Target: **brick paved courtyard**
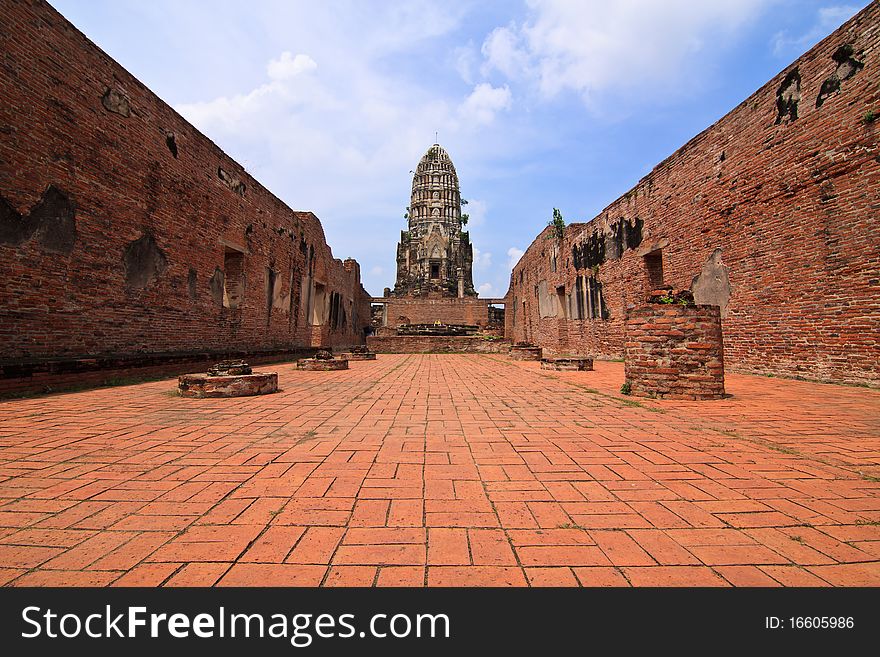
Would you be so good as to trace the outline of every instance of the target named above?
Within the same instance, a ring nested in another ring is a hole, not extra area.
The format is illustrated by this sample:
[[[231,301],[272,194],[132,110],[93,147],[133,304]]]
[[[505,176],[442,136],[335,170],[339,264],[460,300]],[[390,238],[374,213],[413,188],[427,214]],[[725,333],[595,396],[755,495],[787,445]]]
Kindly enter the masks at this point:
[[[354,362],[347,372],[298,372],[292,364],[277,365],[283,392],[263,397],[196,401],[173,396],[173,380],[0,403],[0,582],[9,585],[518,585],[585,586],[668,585],[880,585],[880,391],[732,374],[726,380],[731,399],[714,402],[670,402],[631,399],[617,394],[623,379],[623,364],[597,362],[595,372],[542,372],[536,363],[482,355],[380,355],[377,362]]]

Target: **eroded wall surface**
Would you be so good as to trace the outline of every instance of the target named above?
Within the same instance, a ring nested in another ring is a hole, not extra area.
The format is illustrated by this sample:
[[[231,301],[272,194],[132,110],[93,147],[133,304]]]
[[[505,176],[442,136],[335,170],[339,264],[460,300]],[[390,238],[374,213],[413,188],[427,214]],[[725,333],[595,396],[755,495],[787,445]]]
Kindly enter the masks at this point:
[[[880,383],[880,236],[877,229],[880,210],[880,151],[876,140],[880,122],[880,5],[873,3],[713,125],[681,148],[590,222],[568,225],[560,237],[549,226],[536,238],[514,269],[507,298],[506,335],[515,341],[531,341],[550,351],[619,359],[623,354],[625,309],[642,304],[648,291],[665,285],[693,290],[697,302],[719,305],[723,318],[725,362],[729,369],[851,383]]]
[[[292,210],[44,2],[0,2],[0,232],[0,358],[4,363],[108,355],[250,353],[363,343],[370,316],[369,298],[361,286],[357,262],[334,259],[316,215]]]
[[[489,304],[487,300],[469,297],[457,298],[388,297],[381,300],[385,307],[382,326],[395,329],[400,325],[411,324],[432,324],[438,321],[445,324],[460,324],[477,325],[484,329],[489,323]]]

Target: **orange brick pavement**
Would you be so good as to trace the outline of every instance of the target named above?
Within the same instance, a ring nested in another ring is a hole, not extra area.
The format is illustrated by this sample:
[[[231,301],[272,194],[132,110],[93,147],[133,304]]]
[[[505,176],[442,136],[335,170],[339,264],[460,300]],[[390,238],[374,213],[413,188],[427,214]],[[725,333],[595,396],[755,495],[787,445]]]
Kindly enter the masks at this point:
[[[0,403],[0,583],[11,585],[199,585],[404,586],[443,585],[588,586],[700,585],[721,586],[880,585],[880,391],[730,374],[727,381],[732,398],[714,403],[635,400],[616,394],[623,379],[623,364],[597,362],[595,372],[545,372],[535,364],[486,355],[380,355],[376,362],[353,362],[349,372],[299,372],[291,364],[277,365],[283,392],[263,397],[222,400],[181,399],[170,394],[175,383],[166,381]]]

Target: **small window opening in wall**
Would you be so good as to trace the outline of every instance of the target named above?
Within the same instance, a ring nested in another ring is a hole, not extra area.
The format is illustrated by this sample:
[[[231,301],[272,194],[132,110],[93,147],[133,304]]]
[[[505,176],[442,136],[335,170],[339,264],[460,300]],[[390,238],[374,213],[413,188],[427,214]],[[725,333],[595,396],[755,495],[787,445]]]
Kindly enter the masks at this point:
[[[266,288],[267,297],[266,301],[267,313],[270,318],[274,303],[274,294],[277,277],[277,273],[273,269],[266,267],[266,279],[267,283]]]
[[[332,292],[330,298],[330,323],[331,329],[335,330],[339,328],[340,324],[340,315],[342,310],[341,305],[341,297],[337,292]]]
[[[430,268],[430,279],[440,279],[440,265],[437,263],[431,263]]]
[[[319,326],[324,325],[327,321],[327,306],[328,300],[326,286],[321,283],[315,283],[314,288],[313,306],[311,324],[315,326]]]
[[[601,282],[594,277],[586,277],[584,295],[586,315],[589,319],[608,319],[609,315],[604,299],[603,295]]]
[[[576,314],[575,319],[584,319],[585,311],[584,284],[583,276],[577,276],[576,279],[575,294],[576,298],[575,309]]]
[[[244,253],[227,247],[224,253],[224,283],[223,306],[232,309],[239,307],[243,299],[244,289]]]
[[[664,280],[662,256],[662,250],[656,250],[644,256],[646,275],[648,287],[650,291],[663,288],[664,284]]]
[[[567,319],[568,317],[568,309],[566,301],[565,285],[556,287],[556,292],[558,304],[558,307],[560,311],[558,316]]]

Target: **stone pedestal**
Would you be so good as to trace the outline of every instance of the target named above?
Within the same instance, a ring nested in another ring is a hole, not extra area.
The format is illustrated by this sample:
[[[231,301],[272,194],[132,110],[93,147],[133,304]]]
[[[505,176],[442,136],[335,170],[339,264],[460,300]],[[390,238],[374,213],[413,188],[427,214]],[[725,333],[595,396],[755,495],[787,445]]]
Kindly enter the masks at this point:
[[[271,373],[256,373],[237,375],[226,375],[214,376],[207,374],[187,374],[179,376],[178,381],[179,394],[184,397],[201,398],[214,398],[235,397],[259,395],[272,393],[278,391],[278,373]]]
[[[510,347],[509,353],[509,357],[514,360],[541,360],[543,351],[541,347],[530,345],[514,345]]]
[[[563,371],[588,371],[593,370],[593,359],[581,356],[555,356],[553,357],[545,357],[541,359],[541,369]]]
[[[706,305],[649,304],[628,311],[625,320],[625,389],[634,396],[657,398],[701,400],[724,398],[724,372],[722,327],[719,307]]]
[[[325,359],[313,358],[301,359],[297,361],[297,369],[307,371],[328,371],[345,370],[349,369],[349,363],[348,359],[340,358]]]
[[[338,357],[342,359],[358,361],[372,360],[376,360],[376,353],[372,352],[341,352]]]

